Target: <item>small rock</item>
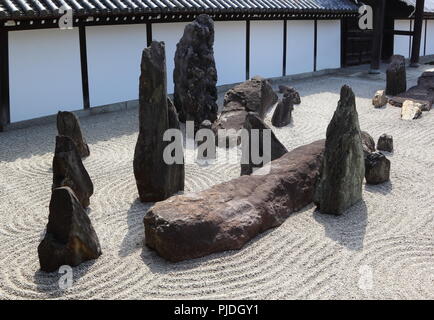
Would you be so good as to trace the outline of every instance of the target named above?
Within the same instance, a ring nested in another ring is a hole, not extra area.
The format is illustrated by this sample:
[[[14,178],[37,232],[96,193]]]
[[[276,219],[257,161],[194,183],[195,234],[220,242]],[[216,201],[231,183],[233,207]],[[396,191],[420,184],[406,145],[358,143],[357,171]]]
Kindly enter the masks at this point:
[[[393,152],[393,139],[392,135],[384,134],[383,134],[379,137],[377,145],[377,149],[382,151]]]
[[[422,116],[422,105],[419,103],[410,100],[406,100],[403,104],[401,110],[401,119],[404,120],[411,120],[416,119]]]
[[[390,176],[390,167],[391,163],[386,157],[385,155],[380,152],[375,152],[368,155],[365,159],[365,174],[366,182],[373,185],[383,183],[389,180]]]
[[[362,143],[364,153],[365,157],[369,154],[373,152],[375,152],[375,142],[371,135],[365,131],[361,131]]]
[[[386,94],[389,95],[394,96],[401,93],[406,91],[407,86],[406,85],[406,71],[405,60],[404,56],[400,55],[392,55],[391,62],[388,67],[386,71]]]
[[[301,99],[299,94],[296,89],[290,86],[284,85],[279,85],[279,93],[292,97],[292,100],[293,104],[297,105],[301,103]]]
[[[66,186],[71,188],[83,207],[85,208],[89,206],[90,198],[94,191],[93,184],[87,171],[84,166],[73,141],[69,137],[63,136],[57,136],[56,141],[55,154],[53,160],[53,183],[52,188],[53,190],[57,188]]]
[[[380,108],[386,105],[388,101],[387,97],[385,94],[385,90],[379,90],[375,93],[374,97],[372,101],[373,105],[377,108]]]
[[[293,108],[293,97],[292,97],[288,95],[284,95],[281,101],[279,101],[276,107],[272,117],[272,122],[273,126],[278,127],[283,127],[287,125],[291,122]]]
[[[264,166],[268,161],[257,164],[253,163],[252,158],[252,154],[256,154],[257,156],[268,157],[270,162],[279,158],[289,151],[282,144],[277,138],[272,131],[256,113],[250,112],[247,114],[245,122],[244,127],[249,133],[249,142],[248,149],[246,145],[242,145],[242,158],[245,163],[241,164],[241,175],[248,175],[252,174],[254,170]],[[271,137],[271,141],[270,150],[271,154],[267,155],[265,153],[263,142],[263,134],[264,130],[270,130]],[[255,129],[259,130],[259,139],[258,144],[252,144],[252,139],[251,130]]]
[[[41,270],[48,272],[56,271],[62,265],[76,266],[85,261],[96,259],[101,255],[101,250],[98,238],[96,233],[87,214],[70,188],[66,187],[61,187],[53,190],[49,208],[49,215],[46,233],[44,238],[38,247],[38,253]]]
[[[89,148],[82,132],[79,120],[75,114],[71,112],[63,111],[65,112],[59,111],[57,115],[57,123],[58,135],[62,136],[66,136],[72,139],[76,146],[78,152],[81,158],[89,156],[90,154]]]

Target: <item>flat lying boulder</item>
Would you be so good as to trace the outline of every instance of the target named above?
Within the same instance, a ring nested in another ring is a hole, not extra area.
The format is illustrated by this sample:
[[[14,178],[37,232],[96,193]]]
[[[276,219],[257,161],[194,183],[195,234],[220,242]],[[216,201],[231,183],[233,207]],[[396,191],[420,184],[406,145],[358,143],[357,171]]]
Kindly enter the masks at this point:
[[[248,112],[257,112],[259,116],[263,120],[268,111],[278,100],[277,94],[273,90],[271,86],[267,80],[259,76],[256,76],[242,83],[227,91],[224,98],[224,107],[218,119],[213,125],[213,129],[218,135],[218,139],[221,141],[225,140],[227,141],[226,145],[233,146],[233,140],[236,139],[236,143],[239,144],[240,140],[234,132],[236,132],[243,128],[245,118]],[[231,130],[223,135],[221,130]]]
[[[390,169],[391,165],[390,160],[387,159],[385,155],[380,152],[374,152],[370,154],[365,158],[365,175],[366,183],[375,185],[383,183],[390,180]]]
[[[393,144],[393,139],[392,135],[384,134],[382,134],[379,138],[377,144],[377,149],[381,151],[393,152],[394,149]]]
[[[38,247],[38,253],[41,270],[48,272],[53,272],[63,265],[76,266],[85,261],[98,258],[101,254],[101,250],[98,238],[96,233],[87,214],[70,188],[66,187],[62,187],[53,190],[49,208],[49,220],[44,238]]]
[[[409,100],[419,104],[422,111],[429,111],[434,103],[434,72],[424,72],[418,79],[418,83],[416,86],[412,87],[405,92],[401,93],[394,97],[390,98],[390,104],[397,107],[402,107],[403,103],[407,100]]]
[[[55,153],[53,159],[53,181],[52,188],[53,190],[60,187],[70,187],[84,208],[88,207],[90,203],[90,198],[95,190],[91,179],[87,171],[84,166],[74,143],[69,137],[63,136],[56,136],[56,142]]]
[[[391,58],[391,62],[388,67],[386,71],[386,94],[389,95],[394,96],[406,91],[407,87],[406,82],[406,69],[405,60],[404,56],[400,55],[393,55]]]
[[[401,110],[401,119],[404,120],[411,120],[420,118],[422,115],[422,105],[419,103],[410,100],[406,100],[403,104]]]
[[[194,121],[196,131],[203,120],[209,120],[213,123],[217,118],[217,113],[218,109],[217,102],[217,72],[215,62],[213,49],[214,41],[214,22],[207,14],[201,14],[192,22],[186,25],[184,33],[177,46],[174,60],[175,66],[173,75],[174,83],[174,102],[179,114],[179,117],[182,122],[189,121]]]
[[[168,260],[174,262],[201,257],[216,252],[239,249],[251,239],[270,228],[276,227],[283,223],[291,213],[301,209],[312,202],[316,180],[318,179],[324,151],[324,139],[295,149],[271,163],[271,173],[264,175],[242,176],[236,179],[214,186],[209,189],[199,192],[176,196],[154,205],[144,216],[145,240],[147,246],[157,251],[159,255]]]
[[[263,167],[268,162],[279,158],[288,152],[284,145],[279,141],[272,131],[256,113],[249,112],[246,118],[244,126],[248,133],[249,138],[249,142],[246,147],[243,141],[242,150],[242,158],[246,163],[241,163],[241,175],[249,175],[259,168]],[[258,130],[257,140],[252,138],[252,130]],[[268,131],[270,139],[270,141],[265,140],[264,135],[264,131]],[[253,157],[262,158],[260,163],[256,163],[253,161]],[[269,149],[264,147],[264,143],[270,143]]]
[[[71,112],[63,111],[59,111],[57,115],[57,123],[58,135],[62,136],[66,136],[72,139],[72,140],[76,146],[77,150],[81,158],[88,157],[90,154],[89,148],[83,135],[79,120],[75,114]]]

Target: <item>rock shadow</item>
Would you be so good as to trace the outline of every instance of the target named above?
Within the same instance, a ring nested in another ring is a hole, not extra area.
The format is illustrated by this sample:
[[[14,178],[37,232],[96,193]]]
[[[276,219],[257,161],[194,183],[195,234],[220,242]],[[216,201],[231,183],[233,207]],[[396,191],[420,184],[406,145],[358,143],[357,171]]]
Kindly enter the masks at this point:
[[[314,213],[314,219],[324,227],[325,235],[332,240],[344,246],[353,251],[361,251],[363,248],[363,244],[366,231],[368,213],[365,201],[363,199],[355,204],[341,215],[339,216],[323,214],[317,209]]]

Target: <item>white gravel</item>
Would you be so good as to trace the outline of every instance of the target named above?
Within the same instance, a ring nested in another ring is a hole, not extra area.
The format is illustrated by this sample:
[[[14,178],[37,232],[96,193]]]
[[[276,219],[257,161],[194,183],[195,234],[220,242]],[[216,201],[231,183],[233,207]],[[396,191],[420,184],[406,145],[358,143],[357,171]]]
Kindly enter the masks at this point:
[[[325,137],[326,128],[336,107],[341,86],[348,83],[356,93],[361,128],[369,132],[376,141],[383,132],[394,136],[395,152],[387,155],[392,163],[391,182],[376,186],[364,186],[364,200],[339,217],[321,215],[311,206],[289,217],[284,224],[257,237],[241,250],[216,254],[199,259],[175,264],[166,262],[143,245],[144,233],[142,219],[148,206],[138,201],[132,166],[133,153],[137,135],[137,110],[96,115],[81,120],[91,151],[91,156],[83,161],[95,184],[95,193],[91,200],[90,216],[101,242],[103,253],[99,259],[74,268],[74,282],[72,288],[63,292],[58,286],[59,274],[39,272],[37,249],[47,222],[52,175],[51,166],[56,130],[54,124],[0,133],[0,299],[39,299],[52,298],[75,299],[150,299],[173,298],[201,299],[205,298],[230,299],[396,299],[434,299],[434,196],[434,111],[424,113],[422,118],[412,121],[400,121],[400,109],[389,106],[382,109],[374,109],[370,102],[375,91],[384,87],[381,77],[337,74],[290,83],[300,91],[303,104],[295,107],[292,125],[274,130],[279,139],[290,149]],[[239,175],[239,165],[220,163],[209,167],[186,166],[186,191],[200,190]],[[271,125],[271,112],[265,120]]]

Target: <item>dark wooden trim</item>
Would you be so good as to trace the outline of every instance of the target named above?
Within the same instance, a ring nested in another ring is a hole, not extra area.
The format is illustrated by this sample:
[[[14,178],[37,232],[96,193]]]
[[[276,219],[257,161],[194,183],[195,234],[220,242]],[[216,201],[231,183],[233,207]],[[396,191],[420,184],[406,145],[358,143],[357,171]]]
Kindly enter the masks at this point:
[[[317,71],[317,38],[318,34],[317,19],[315,19],[314,22],[314,70],[312,71]]]
[[[285,18],[283,21],[283,49],[282,72],[282,76],[286,76],[287,57],[287,21]]]
[[[250,78],[250,20],[246,20],[246,80]]]
[[[147,46],[150,46],[152,42],[153,38],[152,31],[152,23],[148,22],[146,25],[147,41]]]
[[[416,0],[415,18],[414,27],[414,34],[412,43],[411,52],[410,66],[411,66],[415,67],[419,65],[420,51],[421,40],[422,32],[424,9],[425,0]]]
[[[84,109],[90,109],[89,87],[88,72],[87,49],[86,33],[85,26],[79,26],[79,33],[80,51],[81,69],[82,83],[83,103]]]
[[[345,39],[347,38],[346,31],[347,33],[347,28],[346,21],[343,19],[340,20],[341,30],[341,53],[340,51],[341,57],[341,68],[346,66],[346,59],[345,55],[346,51],[346,43]]]
[[[10,123],[10,103],[9,80],[9,56],[8,35],[8,31],[0,28],[0,66],[1,64],[0,73],[0,132],[5,130],[6,125]]]
[[[411,18],[409,22],[410,23],[409,27],[411,34],[409,37],[409,45],[408,56],[411,57],[412,43],[412,38],[414,35],[413,25],[413,21]]]
[[[375,2],[374,17],[374,24],[373,37],[372,52],[371,67],[370,73],[378,73],[380,68],[380,62],[381,58],[383,37],[384,33],[385,7],[385,0],[379,0]]]
[[[389,33],[387,34],[393,33],[391,34],[396,35],[413,36],[414,34],[414,32],[412,31],[396,30],[393,30],[387,29],[389,30],[385,30],[384,33]]]
[[[424,56],[426,56],[426,52],[427,38],[427,31],[428,19],[425,19],[424,38]]]

